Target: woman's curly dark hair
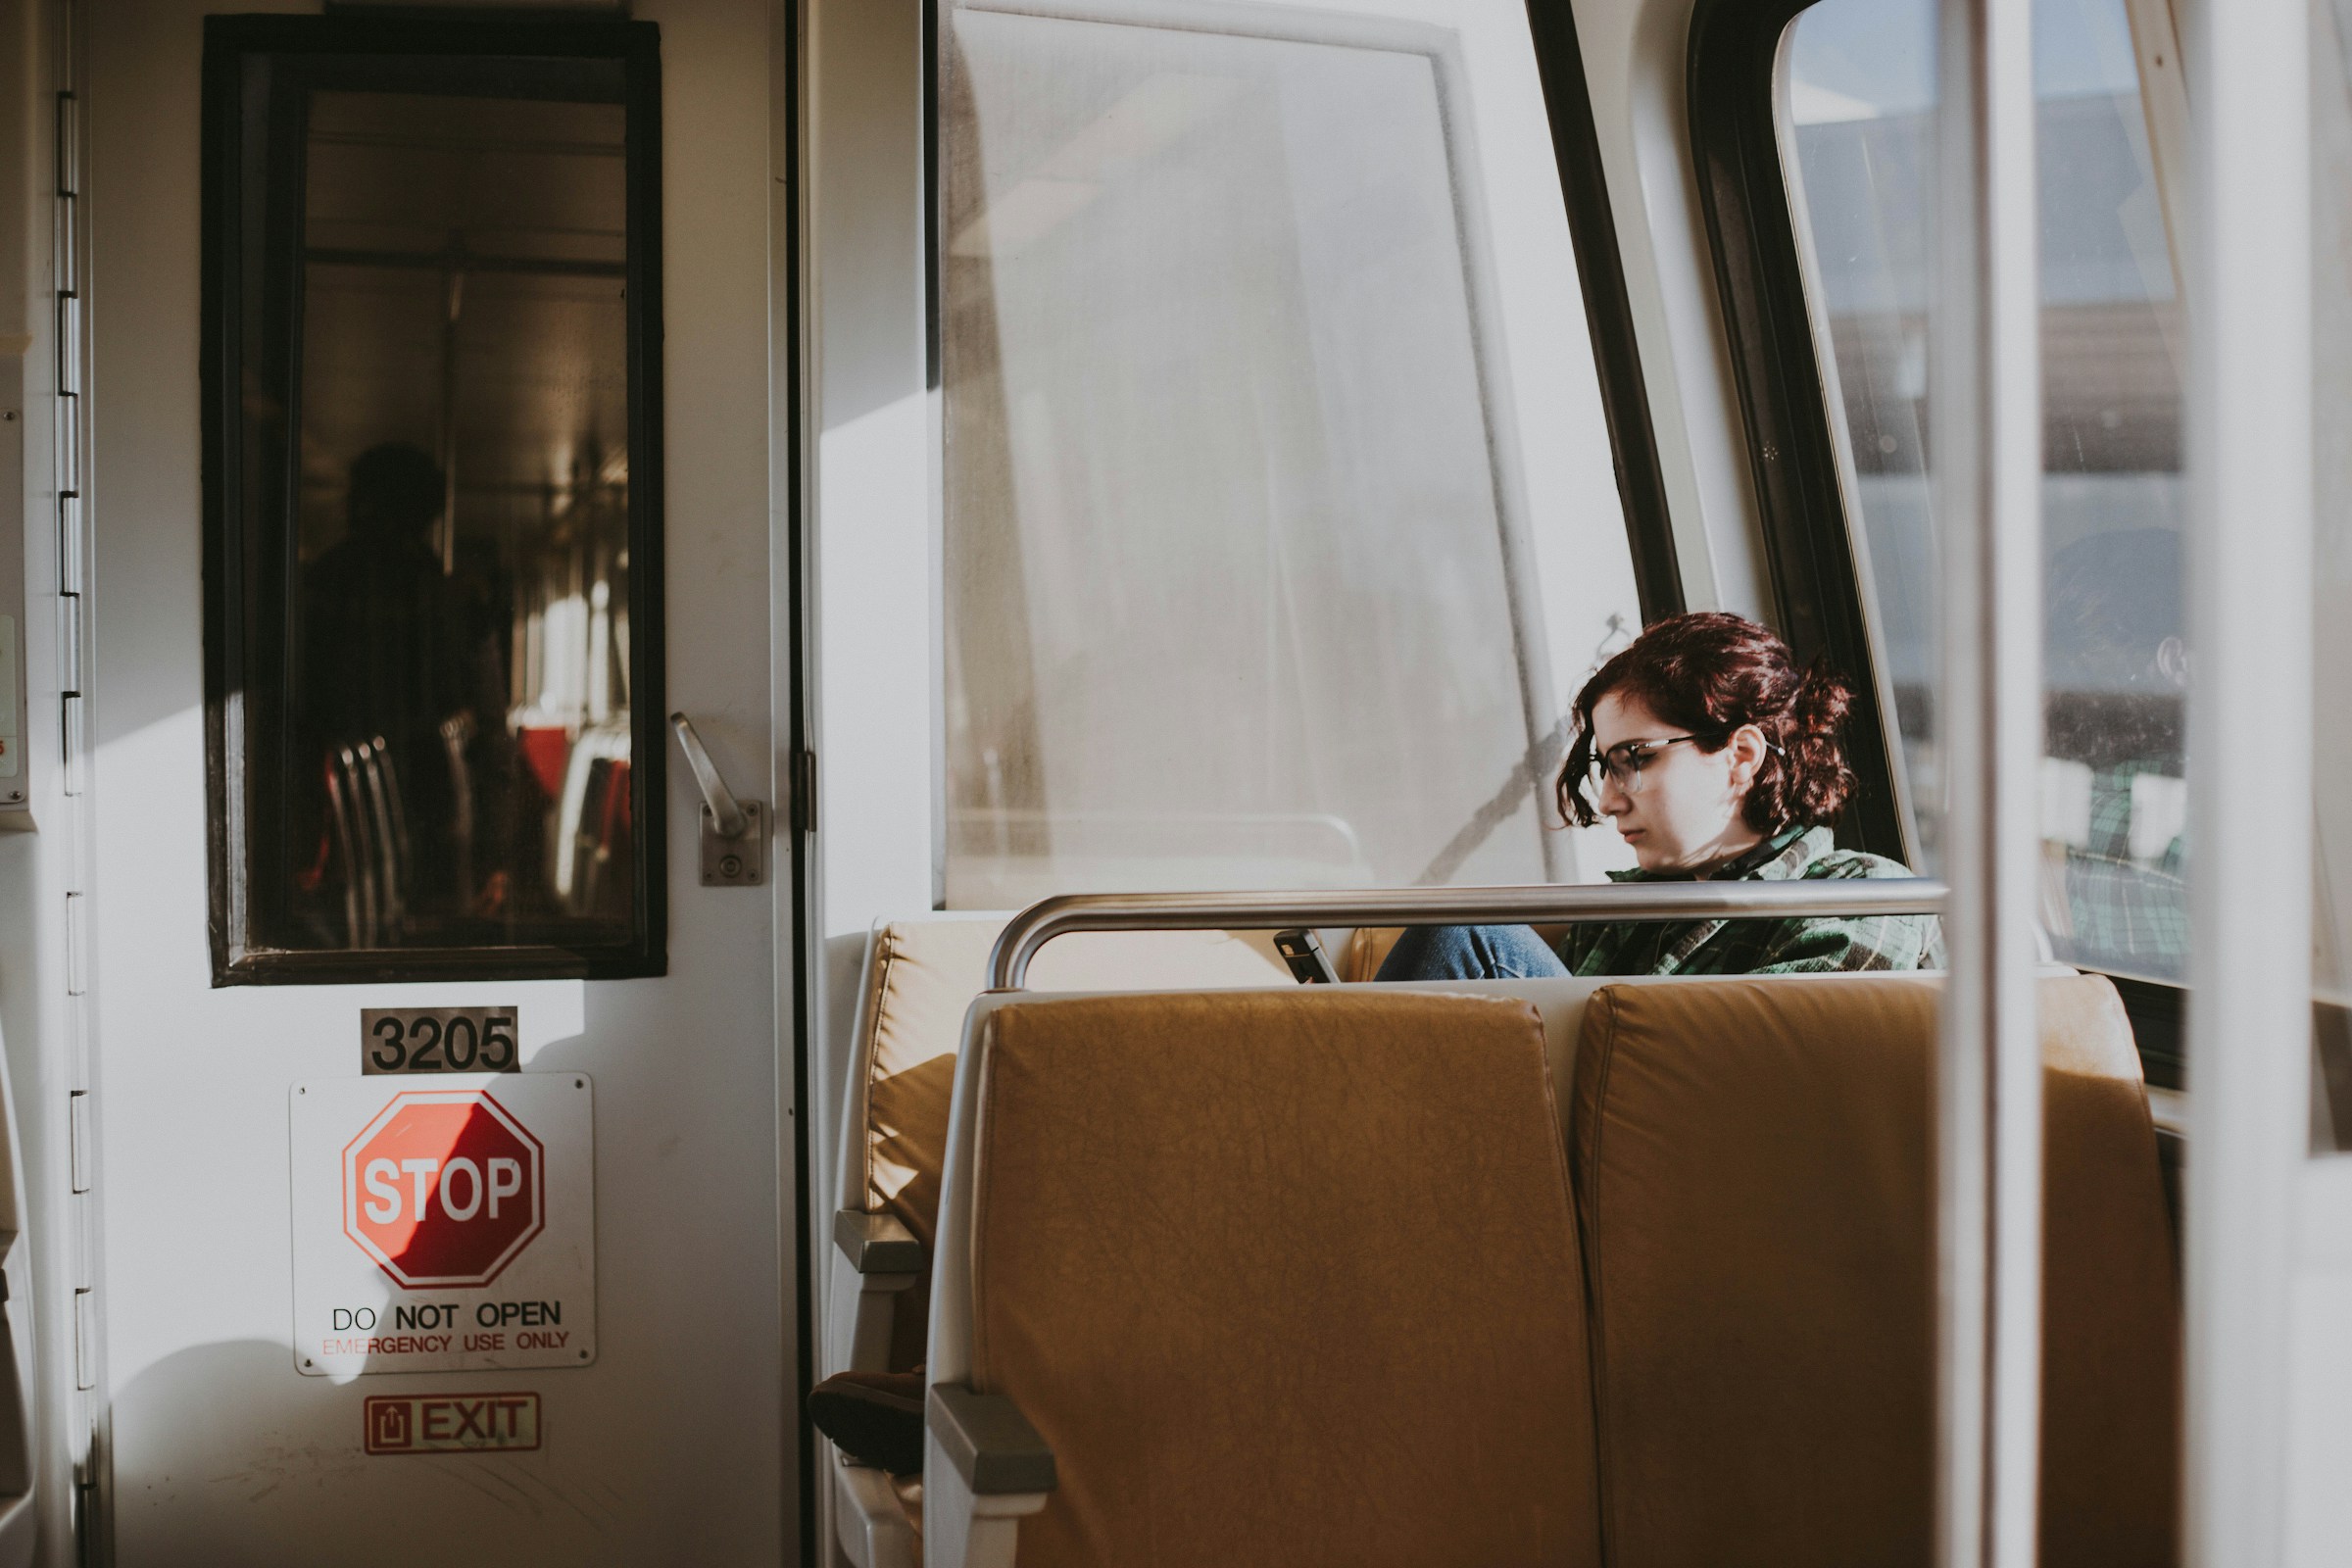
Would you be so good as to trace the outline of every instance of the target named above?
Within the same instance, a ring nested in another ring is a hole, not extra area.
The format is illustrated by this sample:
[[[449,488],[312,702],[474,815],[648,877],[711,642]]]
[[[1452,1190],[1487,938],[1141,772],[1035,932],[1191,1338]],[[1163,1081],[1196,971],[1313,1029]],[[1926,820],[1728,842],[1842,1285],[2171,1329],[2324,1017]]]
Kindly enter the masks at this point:
[[[1593,825],[1601,813],[1586,793],[1592,758],[1593,709],[1602,696],[1618,691],[1638,700],[1668,723],[1693,734],[1702,750],[1719,752],[1740,726],[1754,724],[1770,746],[1744,800],[1742,816],[1759,834],[1828,822],[1840,810],[1856,784],[1838,737],[1853,698],[1848,683],[1820,661],[1800,674],[1786,644],[1769,629],[1733,613],[1696,612],[1656,621],[1589,679],[1572,706],[1576,737],[1557,781],[1557,796],[1563,815],[1579,825]]]

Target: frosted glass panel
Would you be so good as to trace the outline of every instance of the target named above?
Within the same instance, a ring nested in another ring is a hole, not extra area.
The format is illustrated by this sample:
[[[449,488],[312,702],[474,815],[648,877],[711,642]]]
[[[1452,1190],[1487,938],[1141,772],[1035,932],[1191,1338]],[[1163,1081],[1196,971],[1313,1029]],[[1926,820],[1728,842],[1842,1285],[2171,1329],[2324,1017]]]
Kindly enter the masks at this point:
[[[944,901],[952,906],[1005,906],[1064,890],[1538,880],[1576,874],[1575,858],[1547,804],[1550,747],[1565,679],[1589,663],[1612,614],[1636,619],[1622,514],[1601,471],[1606,508],[1549,512],[1534,525],[1574,536],[1547,626],[1510,358],[1559,356],[1559,317],[1525,338],[1505,333],[1470,101],[1456,31],[1334,19],[1294,36],[955,9],[943,35],[940,226],[944,423]],[[1546,242],[1565,250],[1556,175],[1539,114],[1506,167],[1541,170]],[[1526,102],[1533,56],[1498,95]],[[1581,326],[1565,345],[1590,376]],[[1577,300],[1572,269],[1550,286]]]

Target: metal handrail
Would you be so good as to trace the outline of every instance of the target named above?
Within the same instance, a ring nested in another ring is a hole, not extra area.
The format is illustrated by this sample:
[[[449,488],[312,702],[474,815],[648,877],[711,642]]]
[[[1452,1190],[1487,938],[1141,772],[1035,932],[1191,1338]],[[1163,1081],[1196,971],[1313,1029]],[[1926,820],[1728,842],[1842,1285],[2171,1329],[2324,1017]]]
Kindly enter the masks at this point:
[[[1005,925],[991,954],[990,986],[995,991],[1024,990],[1027,967],[1039,950],[1056,937],[1076,932],[1208,929],[1267,930],[1296,926],[1367,926],[1507,923],[1567,920],[1678,920],[1763,917],[1840,917],[1943,912],[1948,894],[1944,883],[1925,877],[1829,880],[1622,883],[1321,891],[1101,894],[1055,896],[1026,906]]]

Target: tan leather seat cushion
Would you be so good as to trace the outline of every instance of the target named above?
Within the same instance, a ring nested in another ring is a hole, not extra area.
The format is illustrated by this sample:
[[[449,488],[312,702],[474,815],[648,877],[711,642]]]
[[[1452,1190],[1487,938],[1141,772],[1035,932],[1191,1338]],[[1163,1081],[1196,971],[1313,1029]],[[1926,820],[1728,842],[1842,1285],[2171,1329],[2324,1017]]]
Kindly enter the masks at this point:
[[[1587,1006],[1570,1124],[1592,1303],[1605,1537],[1613,1565],[1924,1564],[1934,1560],[1932,1076],[1938,988],[1932,980],[1868,978],[1825,984],[1794,978],[1602,989]],[[2159,1564],[2177,1561],[2178,1289],[2152,1134],[2122,1004],[2103,978],[2041,981],[2047,1146],[2042,1563]]]
[[[1537,1012],[1523,1002],[1456,995],[1335,993],[1316,987],[1286,993],[1071,1000],[1005,1006],[993,1015],[980,1088],[974,1237],[974,1384],[1016,1399],[1055,1450],[1061,1486],[1019,1533],[1021,1565],[1595,1564],[1597,1558],[1589,1380],[1575,1228]]]
[[[865,1152],[865,1206],[896,1215],[927,1249],[933,1244],[956,1062],[966,1010],[988,984],[988,960],[1004,921],[995,918],[897,921],[876,929],[861,1019],[872,1037]],[[1170,990],[1291,983],[1289,971],[1265,933],[1183,932],[1078,933],[1048,944],[1031,963],[1027,981],[1035,991]],[[901,1295],[895,1316],[891,1365],[905,1368],[920,1362],[927,1316],[927,1280]]]

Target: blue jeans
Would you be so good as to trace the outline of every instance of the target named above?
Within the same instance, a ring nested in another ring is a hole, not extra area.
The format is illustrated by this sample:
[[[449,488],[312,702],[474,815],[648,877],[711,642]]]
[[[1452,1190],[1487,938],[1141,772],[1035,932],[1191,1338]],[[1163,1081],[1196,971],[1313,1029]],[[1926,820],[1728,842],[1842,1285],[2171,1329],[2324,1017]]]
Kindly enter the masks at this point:
[[[1565,977],[1571,973],[1561,959],[1529,926],[1521,925],[1407,927],[1385,959],[1375,978],[1379,981]]]

